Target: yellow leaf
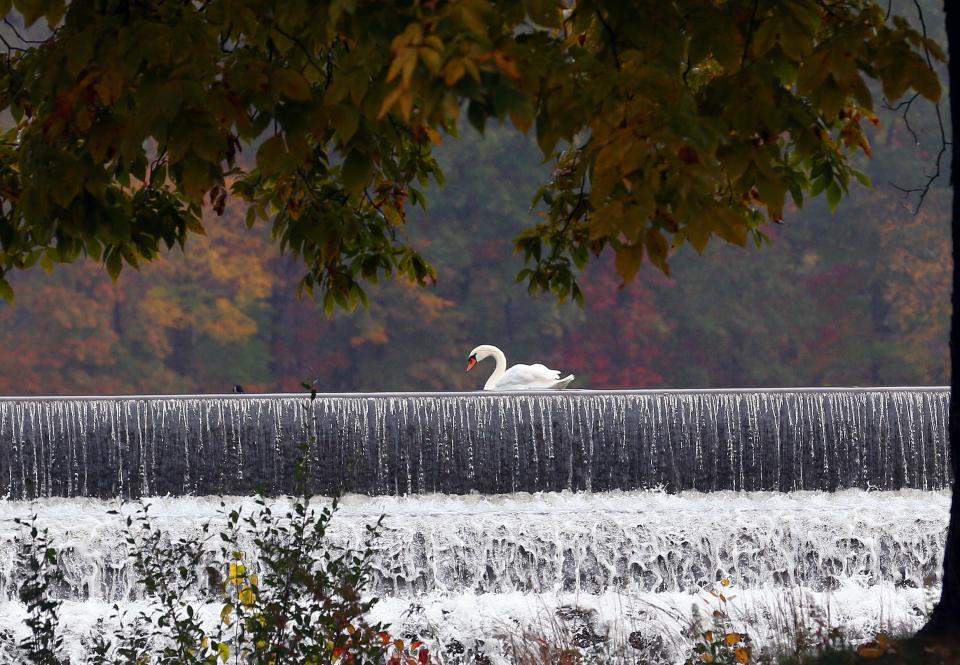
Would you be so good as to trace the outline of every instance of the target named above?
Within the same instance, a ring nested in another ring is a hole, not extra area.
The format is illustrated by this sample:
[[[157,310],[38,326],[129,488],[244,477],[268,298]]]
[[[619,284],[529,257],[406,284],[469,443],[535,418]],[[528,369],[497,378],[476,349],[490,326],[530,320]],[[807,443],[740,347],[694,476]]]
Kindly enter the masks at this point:
[[[417,60],[416,57],[416,52],[411,51],[412,56],[405,61],[402,68],[402,83],[404,87],[409,87],[412,80],[412,77],[415,70]]]
[[[650,257],[652,262],[659,267],[664,263],[669,251],[669,244],[662,232],[656,228],[651,228],[647,230],[645,240]],[[721,593],[720,600],[725,600]]]
[[[423,47],[419,49],[419,56],[432,74],[436,74],[440,71],[441,65],[441,57],[439,52],[429,47]]]
[[[740,647],[735,650],[734,654],[735,658],[738,663],[745,664],[749,662],[750,658],[750,650],[744,647]]]
[[[616,252],[615,257],[615,267],[617,274],[621,276],[624,284],[629,283],[635,276],[641,265],[643,257],[643,243],[637,243],[632,245],[626,245]]]
[[[739,633],[728,633],[725,637],[725,641],[728,646],[732,646],[743,640],[742,637]]]
[[[597,174],[601,174],[619,167],[622,160],[626,153],[632,145],[630,141],[619,141],[615,140],[603,146],[597,154],[595,162],[594,169]]]
[[[412,112],[414,99],[414,95],[412,91],[407,91],[398,99],[401,113],[405,121],[409,121]]]
[[[705,220],[699,217],[692,218],[687,226],[687,239],[697,252],[701,254],[704,252],[708,244],[711,232],[709,227]]]
[[[424,131],[427,135],[430,141],[434,145],[442,145],[443,141],[442,137],[436,130],[429,126],[425,126]]]
[[[232,603],[226,603],[220,613],[221,622],[225,624],[230,624],[231,622],[232,613],[234,608]]]
[[[863,658],[872,659],[882,657],[885,651],[875,644],[871,642],[858,647],[856,652],[859,657]]]
[[[461,13],[461,21],[469,30],[479,35],[485,35],[487,31],[487,25],[482,11],[484,6],[479,6],[475,4],[463,2],[460,7]]]
[[[532,125],[533,117],[524,112],[510,111],[509,115],[513,123],[522,133],[527,134]]]
[[[391,44],[391,50],[398,51],[405,46],[410,44],[419,45],[422,41],[422,26],[417,23],[409,23],[401,34],[394,38]]]
[[[229,645],[221,641],[218,646],[218,654],[221,660],[226,663],[230,657],[230,650]]]
[[[494,52],[494,59],[497,65],[503,73],[512,79],[517,80],[521,79],[521,74],[515,62],[510,56],[506,55],[499,51]]]
[[[391,64],[388,70],[386,81],[389,83],[399,76],[407,62],[412,60],[415,66],[416,52],[415,50],[405,48],[398,52]]]
[[[272,87],[278,92],[293,100],[300,101],[310,100],[311,94],[310,84],[300,72],[292,69],[278,69],[272,72],[271,81]]]
[[[448,62],[444,68],[444,81],[447,86],[453,86],[463,77],[466,72],[466,68],[463,59],[453,59]]]
[[[724,587],[729,587],[731,584],[731,580],[730,582],[729,578],[725,578],[720,581],[720,584]]]
[[[590,239],[594,240],[605,237],[611,236],[615,236],[618,230],[618,224],[623,215],[623,210],[622,203],[618,201],[614,201],[595,210],[590,216],[589,228],[590,232]]]
[[[252,588],[248,586],[242,589],[239,593],[239,599],[241,603],[246,607],[250,607],[254,605],[256,601],[256,596]]]
[[[119,97],[123,86],[123,76],[118,70],[110,69],[103,72],[94,85],[94,89],[103,106],[112,106]]]
[[[474,60],[465,57],[462,61],[465,68],[468,74],[475,80],[479,82],[480,80],[480,75],[479,70]]]
[[[745,220],[739,212],[730,208],[722,207],[717,207],[711,211],[715,221],[715,233],[723,239],[730,243],[740,246],[745,246],[747,241],[747,233],[748,229]]]
[[[404,92],[404,91],[401,87],[397,87],[390,92],[384,100],[377,117],[378,120],[382,119],[390,110]]]
[[[239,586],[244,581],[246,569],[243,564],[231,563],[229,571],[229,580],[232,585]]]

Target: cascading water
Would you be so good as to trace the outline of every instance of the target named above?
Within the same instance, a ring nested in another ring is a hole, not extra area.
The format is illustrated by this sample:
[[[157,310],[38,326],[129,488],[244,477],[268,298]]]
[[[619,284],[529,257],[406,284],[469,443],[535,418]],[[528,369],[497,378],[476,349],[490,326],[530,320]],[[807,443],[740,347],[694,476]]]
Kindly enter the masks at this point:
[[[441,589],[448,593],[565,592],[600,593],[607,589],[654,593],[679,592],[725,576],[741,587],[767,588],[799,586],[828,591],[846,579],[919,588],[940,573],[948,495],[907,490],[890,494],[847,490],[840,493],[686,493],[677,495],[655,492],[517,494],[494,497],[427,496],[373,500],[356,495],[346,497],[328,534],[335,543],[362,549],[367,527],[386,515],[372,558],[372,586],[376,594],[413,598]],[[117,504],[96,500],[51,500],[32,505],[16,502],[0,504],[0,522],[26,518],[32,509],[58,542],[66,544],[58,562],[65,574],[64,598],[124,601],[137,596],[127,558],[123,518],[106,515]],[[219,498],[151,498],[152,523],[175,537],[201,538],[201,523],[224,524]],[[0,601],[16,599],[14,544],[0,541]],[[228,505],[248,515],[257,508],[252,499],[227,498]],[[283,514],[290,507],[283,498],[272,503],[274,513]]]
[[[106,513],[122,499],[148,496],[155,525],[175,536],[199,535],[201,523],[218,519],[220,493],[229,506],[253,510],[252,492],[276,496],[297,489],[295,469],[305,450],[310,487],[320,495],[348,492],[328,533],[334,543],[359,547],[368,525],[385,516],[372,559],[372,591],[381,598],[373,617],[439,646],[453,639],[462,650],[446,652],[448,662],[471,662],[513,638],[534,615],[548,623],[574,617],[587,640],[642,644],[649,660],[683,662],[690,653],[685,628],[695,605],[709,617],[703,588],[729,578],[757,645],[784,632],[793,618],[776,619],[777,612],[792,611],[800,593],[806,608],[819,607],[855,641],[888,624],[904,630],[919,624],[938,587],[949,508],[948,390],[943,388],[790,390],[334,395],[316,397],[248,396],[0,399],[0,494],[11,500],[0,502],[0,630],[22,630],[23,607],[18,601],[13,518],[35,513],[58,545],[68,642],[80,663],[84,637],[114,603],[131,610],[142,607],[125,550],[123,519]],[[218,605],[200,606],[216,622]],[[196,588],[196,598],[210,598],[210,589]]]
[[[301,397],[275,396],[2,399],[0,410],[0,494],[14,499],[51,496],[130,497],[153,495],[280,493],[293,491],[301,445],[306,445],[312,490],[326,494],[345,491],[374,495],[440,492],[456,494],[570,490],[599,491],[656,488],[705,491],[736,490],[939,489],[949,486],[947,425],[949,392],[944,389],[818,390],[661,392],[578,392],[527,394],[414,394]]]

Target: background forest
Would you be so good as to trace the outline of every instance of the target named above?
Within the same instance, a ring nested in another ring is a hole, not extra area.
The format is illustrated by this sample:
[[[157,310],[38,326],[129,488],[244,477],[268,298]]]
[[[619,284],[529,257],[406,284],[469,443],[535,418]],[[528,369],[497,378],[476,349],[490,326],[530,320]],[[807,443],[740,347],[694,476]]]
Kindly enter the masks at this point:
[[[881,112],[882,127],[871,132],[874,157],[858,165],[874,182],[872,190],[856,185],[834,215],[821,199],[787,212],[786,224],[769,229],[772,247],[742,249],[713,242],[701,258],[685,245],[672,261],[672,280],[646,265],[634,282],[622,289],[608,259],[595,262],[582,277],[587,305],[557,304],[551,296],[531,296],[514,280],[523,260],[512,252],[512,238],[537,218],[528,203],[549,172],[533,141],[510,127],[489,128],[483,139],[470,128],[437,150],[448,184],[429,192],[429,210],[411,214],[407,231],[439,273],[436,285],[426,290],[398,282],[371,292],[370,310],[325,317],[320,302],[296,296],[302,267],[279,253],[265,226],[247,230],[239,201],[230,201],[225,216],[206,219],[207,236],[137,272],[126,270],[114,284],[101,266],[88,262],[12,275],[17,303],[0,305],[0,394],[217,393],[240,383],[249,391],[297,391],[303,380],[316,380],[319,392],[479,389],[486,375],[463,374],[467,352],[480,342],[501,345],[511,362],[542,362],[577,375],[576,388],[669,388],[948,384],[950,232],[947,176],[938,179],[921,207],[894,187],[923,186],[941,145],[932,108],[917,99],[905,123],[902,109]]]

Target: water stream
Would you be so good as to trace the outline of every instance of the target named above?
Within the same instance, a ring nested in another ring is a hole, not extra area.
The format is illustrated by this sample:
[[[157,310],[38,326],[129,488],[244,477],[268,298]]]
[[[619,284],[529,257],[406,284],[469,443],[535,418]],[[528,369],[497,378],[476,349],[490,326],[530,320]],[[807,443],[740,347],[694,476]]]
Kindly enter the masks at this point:
[[[12,498],[44,497],[245,494],[259,490],[271,496],[295,490],[300,447],[306,446],[310,487],[317,493],[355,492],[373,495],[500,493],[524,491],[600,491],[662,488],[668,491],[895,489],[937,490],[950,486],[947,429],[949,393],[948,389],[887,389],[661,392],[576,392],[528,394],[400,394],[303,397],[286,395],[253,396],[1,399],[0,409],[0,495]]]

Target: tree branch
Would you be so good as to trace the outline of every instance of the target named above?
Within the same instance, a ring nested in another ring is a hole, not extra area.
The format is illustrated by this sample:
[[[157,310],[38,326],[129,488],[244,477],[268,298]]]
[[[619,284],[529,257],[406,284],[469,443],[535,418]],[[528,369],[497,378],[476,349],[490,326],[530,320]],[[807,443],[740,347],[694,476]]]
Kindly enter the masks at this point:
[[[621,65],[616,36],[608,22],[607,22],[598,8],[595,13],[598,19],[608,33],[610,40],[615,63],[617,70],[621,71]]]
[[[309,62],[316,70],[319,74],[324,75],[326,74],[325,70],[317,63],[312,54],[303,43],[302,41],[275,25],[273,25],[271,29],[277,32],[300,48]]]
[[[945,127],[939,102],[934,104],[935,115],[937,122],[940,140],[940,146],[934,162],[934,172],[926,176],[926,180],[923,184],[913,187],[902,187],[892,182],[888,183],[895,189],[903,193],[905,199],[914,194],[918,194],[918,200],[913,212],[914,215],[918,214],[933,185],[942,176],[943,158],[952,142],[947,139]],[[905,109],[903,115],[905,123],[915,142],[919,144],[919,140],[907,118],[907,114],[920,93],[916,93],[910,98],[899,104],[890,110],[896,110],[902,107]],[[928,38],[927,28],[922,8],[918,0],[913,0],[924,40]],[[934,70],[933,60],[928,49],[925,44],[923,50],[929,69]],[[891,108],[888,104],[886,108]]]
[[[744,45],[740,66],[741,70],[746,62],[752,40],[754,29],[754,25],[758,9],[759,0],[754,0],[752,7],[751,16],[748,25],[748,30]]]

